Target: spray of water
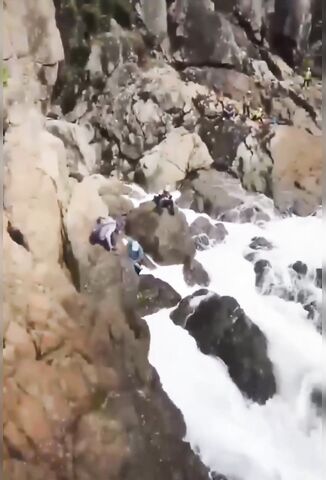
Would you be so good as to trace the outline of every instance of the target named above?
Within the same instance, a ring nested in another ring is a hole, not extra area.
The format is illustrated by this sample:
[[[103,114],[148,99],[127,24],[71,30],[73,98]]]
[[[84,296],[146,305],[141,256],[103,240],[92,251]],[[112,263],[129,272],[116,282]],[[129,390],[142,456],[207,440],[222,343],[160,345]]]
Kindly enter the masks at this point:
[[[204,266],[211,278],[209,289],[222,295],[230,295],[235,297],[247,314],[263,331],[268,341],[268,354],[273,363],[279,393],[262,406],[246,400],[231,379],[225,365],[220,359],[206,356],[199,352],[194,339],[182,328],[174,325],[169,318],[170,311],[163,310],[147,318],[151,334],[151,342],[149,358],[159,373],[164,389],[183,414],[187,427],[187,439],[210,468],[227,476],[229,480],[322,480],[322,423],[311,401],[311,393],[314,388],[323,388],[322,363],[322,338],[300,303],[283,299],[274,294],[264,295],[256,289],[253,264],[245,259],[250,241],[254,236],[265,236],[275,247],[264,254],[285,281],[289,281],[288,266],[298,260],[306,262],[310,273],[320,266],[322,255],[322,221],[320,217],[300,218],[296,217],[280,219],[270,211],[271,221],[261,225],[224,223],[229,233],[224,242],[207,251],[197,253],[197,258]],[[172,285],[184,297],[197,289],[190,288],[184,283],[181,266],[157,267],[155,274]],[[187,219],[190,224],[198,215],[194,212],[185,210]]]

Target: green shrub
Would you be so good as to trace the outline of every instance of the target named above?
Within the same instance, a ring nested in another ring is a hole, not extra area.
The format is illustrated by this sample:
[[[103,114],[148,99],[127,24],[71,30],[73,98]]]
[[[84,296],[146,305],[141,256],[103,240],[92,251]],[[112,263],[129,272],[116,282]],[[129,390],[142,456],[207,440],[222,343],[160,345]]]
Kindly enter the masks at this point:
[[[2,84],[3,88],[7,87],[8,83],[10,77],[8,68],[5,66],[4,65],[1,69],[1,76]]]

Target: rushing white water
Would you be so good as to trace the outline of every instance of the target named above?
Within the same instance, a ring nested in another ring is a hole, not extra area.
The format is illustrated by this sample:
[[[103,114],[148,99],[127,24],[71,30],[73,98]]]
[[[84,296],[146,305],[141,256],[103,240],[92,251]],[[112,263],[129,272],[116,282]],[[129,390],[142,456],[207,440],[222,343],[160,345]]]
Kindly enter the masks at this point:
[[[273,363],[279,393],[262,406],[246,400],[231,379],[223,362],[200,353],[193,338],[183,329],[174,325],[166,309],[146,318],[151,332],[150,361],[157,369],[164,389],[182,412],[187,426],[187,439],[199,454],[206,465],[233,480],[323,480],[322,447],[322,423],[311,404],[309,396],[313,387],[322,385],[322,339],[300,304],[283,300],[275,296],[263,296],[256,289],[253,265],[244,258],[252,236],[263,236],[272,242],[275,248],[269,252],[264,252],[264,257],[281,270],[297,260],[304,261],[311,270],[321,266],[323,238],[322,219],[317,217],[303,218],[294,217],[281,219],[272,215],[273,219],[262,226],[247,224],[225,224],[229,234],[224,242],[209,250],[197,253],[196,257],[209,273],[211,280],[209,289],[218,293],[235,297],[250,318],[259,326],[266,336],[269,346],[269,356]],[[190,288],[184,283],[181,266],[157,267],[154,274],[167,282],[184,297],[200,287]],[[194,212],[184,211],[190,224],[196,216]]]

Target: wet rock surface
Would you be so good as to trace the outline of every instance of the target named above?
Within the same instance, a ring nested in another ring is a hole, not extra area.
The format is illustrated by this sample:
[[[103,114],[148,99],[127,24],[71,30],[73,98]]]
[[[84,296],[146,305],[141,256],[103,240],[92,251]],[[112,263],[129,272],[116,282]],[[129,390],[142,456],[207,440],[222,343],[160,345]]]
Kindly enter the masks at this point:
[[[235,299],[231,297],[221,296],[204,290],[183,300],[171,315],[172,320],[181,325],[195,338],[198,346],[203,353],[221,358],[227,366],[231,377],[242,392],[251,399],[259,403],[263,404],[276,393],[276,383],[271,362],[268,356],[267,341],[260,329],[248,318]]]
[[[170,317],[176,325],[180,326],[185,327],[187,319],[194,311],[195,308],[199,303],[203,299],[208,297],[211,293],[208,289],[202,288],[203,289],[196,290],[193,294],[182,299],[178,305],[176,309],[171,312]]]
[[[268,260],[262,258],[256,261],[253,259],[254,264],[255,280],[257,289],[264,295],[275,295],[287,301],[291,301],[300,303],[305,311],[307,318],[313,322],[319,332],[321,332],[322,323],[321,312],[322,306],[320,297],[313,272],[308,271],[307,265],[303,261],[298,261],[287,267],[289,268],[282,270],[277,268]]]
[[[190,286],[198,285],[203,286],[208,286],[210,282],[210,279],[208,274],[200,262],[196,260],[191,260],[193,261],[187,259],[184,265],[183,269],[183,273],[184,279],[187,285]]]
[[[273,244],[269,241],[263,237],[256,237],[252,238],[250,245],[249,243],[249,248],[253,249],[254,250],[270,250],[273,248]]]
[[[241,187],[238,180],[223,172],[218,172],[214,170],[204,171],[200,170],[193,180],[184,182],[181,188],[181,197],[175,202],[183,208],[190,208],[199,213],[205,213],[214,218],[219,218],[225,213],[243,204]]]
[[[228,233],[225,227],[222,223],[218,223],[214,225],[204,216],[199,216],[190,226],[190,231],[196,245],[196,249],[200,251],[206,250],[211,247],[219,243],[223,242]]]
[[[179,294],[167,283],[151,275],[144,274],[140,276],[137,297],[138,311],[141,316],[154,314],[163,308],[170,308],[175,306],[180,302],[181,298]]]

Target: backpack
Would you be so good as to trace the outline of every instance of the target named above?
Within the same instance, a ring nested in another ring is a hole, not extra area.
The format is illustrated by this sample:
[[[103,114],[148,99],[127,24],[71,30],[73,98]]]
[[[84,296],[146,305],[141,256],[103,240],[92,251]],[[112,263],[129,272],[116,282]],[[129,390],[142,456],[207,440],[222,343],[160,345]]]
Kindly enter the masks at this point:
[[[132,241],[129,241],[128,244],[128,254],[129,258],[133,261],[141,261],[144,255],[143,249],[142,248],[140,244],[138,244],[139,246],[139,248],[136,252],[132,250]]]

